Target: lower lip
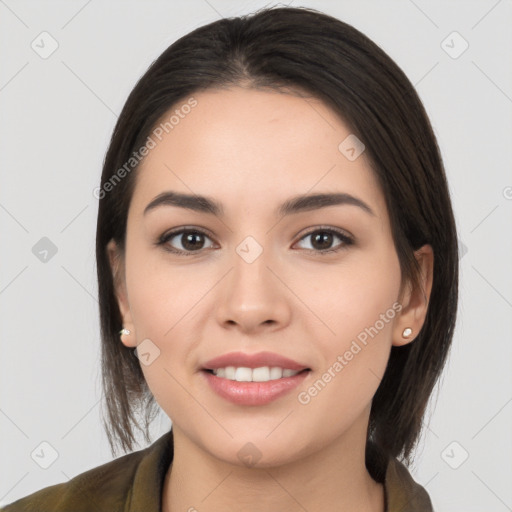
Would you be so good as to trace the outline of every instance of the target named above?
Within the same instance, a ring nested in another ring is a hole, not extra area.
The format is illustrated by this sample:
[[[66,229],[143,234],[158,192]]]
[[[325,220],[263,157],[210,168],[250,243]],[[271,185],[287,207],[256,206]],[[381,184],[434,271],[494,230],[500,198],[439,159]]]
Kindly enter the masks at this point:
[[[203,370],[202,372],[205,376],[210,386],[218,395],[227,400],[238,405],[265,405],[290,392],[300,384],[311,371],[304,371],[291,377],[282,378],[264,382],[240,382],[219,377],[207,371]]]

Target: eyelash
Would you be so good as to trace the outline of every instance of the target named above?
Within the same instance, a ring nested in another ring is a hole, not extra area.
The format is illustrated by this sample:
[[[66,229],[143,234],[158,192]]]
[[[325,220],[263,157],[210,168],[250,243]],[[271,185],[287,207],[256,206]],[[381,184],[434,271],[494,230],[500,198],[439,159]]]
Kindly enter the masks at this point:
[[[166,233],[160,236],[155,245],[160,246],[164,246],[163,249],[171,253],[183,256],[194,256],[204,251],[204,249],[200,249],[196,251],[185,251],[173,248],[170,246],[165,246],[167,242],[176,236],[181,234],[190,233],[199,234],[211,238],[209,234],[201,229],[193,228],[180,228],[180,229]],[[333,234],[340,238],[344,242],[334,249],[319,250],[311,249],[303,249],[308,252],[320,255],[324,255],[332,253],[336,253],[354,244],[354,240],[344,232],[337,229],[324,227],[318,227],[302,236],[299,240],[300,241],[309,236],[316,233],[328,233]]]

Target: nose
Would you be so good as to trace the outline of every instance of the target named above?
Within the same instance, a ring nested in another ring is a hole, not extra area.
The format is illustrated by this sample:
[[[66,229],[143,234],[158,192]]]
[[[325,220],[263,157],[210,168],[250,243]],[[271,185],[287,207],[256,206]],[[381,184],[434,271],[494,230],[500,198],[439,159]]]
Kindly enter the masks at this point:
[[[226,329],[236,329],[245,334],[254,334],[267,331],[271,332],[282,329],[289,324],[291,316],[291,304],[292,294],[285,284],[287,280],[267,251],[263,251],[256,259],[246,258],[243,251],[234,253],[231,262],[231,270],[219,284],[221,285],[216,312],[218,322]]]

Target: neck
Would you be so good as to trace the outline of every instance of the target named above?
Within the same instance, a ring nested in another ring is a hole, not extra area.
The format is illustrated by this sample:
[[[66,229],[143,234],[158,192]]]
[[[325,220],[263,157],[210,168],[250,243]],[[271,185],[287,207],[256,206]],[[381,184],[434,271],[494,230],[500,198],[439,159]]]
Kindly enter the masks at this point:
[[[174,457],[165,479],[162,512],[191,511],[211,512],[220,510],[241,509],[250,512],[267,512],[271,510],[289,511],[306,510],[310,512],[345,511],[384,512],[384,486],[372,479],[365,466],[365,453],[366,437],[360,434],[366,432],[365,423],[358,425],[354,424],[350,430],[312,454],[289,463],[267,468],[246,467],[217,459],[193,442],[180,429],[173,425],[174,445]]]

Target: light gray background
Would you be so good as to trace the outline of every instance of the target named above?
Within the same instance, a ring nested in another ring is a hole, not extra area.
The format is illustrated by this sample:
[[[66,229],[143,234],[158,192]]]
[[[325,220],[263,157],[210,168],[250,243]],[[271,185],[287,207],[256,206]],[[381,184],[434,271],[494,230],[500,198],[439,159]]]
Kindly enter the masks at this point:
[[[224,17],[248,13],[265,5],[263,1],[196,0],[187,2],[141,1],[38,1],[0,0],[0,101],[1,109],[0,142],[1,174],[0,197],[1,252],[0,279],[1,342],[0,379],[0,505],[112,460],[100,419],[99,336],[94,247],[97,202],[91,191],[99,184],[101,164],[116,119],[130,90],[150,63],[174,40],[202,24]],[[445,162],[463,250],[461,257],[461,289],[458,325],[450,358],[434,401],[412,474],[429,491],[437,512],[512,511],[512,385],[511,378],[512,246],[512,137],[512,3],[508,1],[295,1],[291,5],[315,7],[350,23],[373,39],[401,66],[417,89],[431,118]],[[58,252],[43,263],[32,251],[42,237],[50,238]],[[49,49],[50,39],[40,40],[45,30],[58,42],[58,49],[45,60],[31,48],[32,42]],[[31,452],[52,456],[46,440],[59,454],[49,469],[42,469],[31,457]],[[169,428],[170,422],[164,414],[154,425],[153,440]],[[457,59],[446,53],[461,50],[463,41],[449,34],[456,30],[470,45]]]

